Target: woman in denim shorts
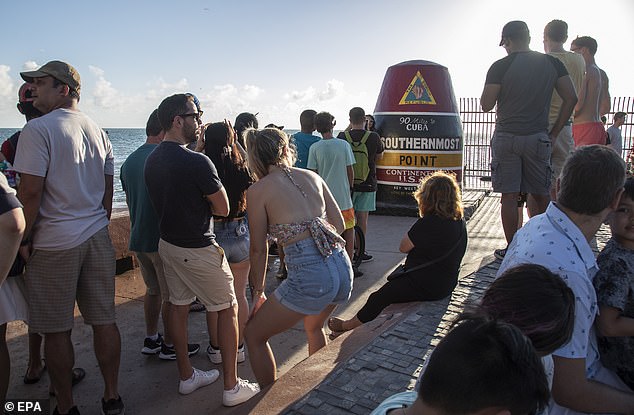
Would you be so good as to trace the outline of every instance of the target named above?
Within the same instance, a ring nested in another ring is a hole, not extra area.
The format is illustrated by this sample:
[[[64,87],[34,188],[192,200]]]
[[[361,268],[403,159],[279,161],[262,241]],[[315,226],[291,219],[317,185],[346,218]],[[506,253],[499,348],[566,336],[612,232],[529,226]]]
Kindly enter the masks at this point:
[[[244,335],[244,329],[248,315],[248,304],[246,296],[247,279],[250,266],[249,257],[249,236],[248,221],[246,215],[246,191],[253,181],[246,164],[243,154],[237,143],[234,130],[229,122],[217,122],[208,125],[205,132],[204,152],[214,163],[221,181],[226,190],[229,201],[230,211],[228,217],[214,217],[214,231],[217,243],[223,248],[234,278],[234,286],[239,308],[238,313],[239,340],[238,355],[238,362],[243,362],[245,358],[243,341]],[[210,333],[210,343],[207,351],[209,359],[214,363],[221,363],[222,359],[218,345],[217,329]],[[216,313],[208,313],[208,318],[217,319]]]
[[[276,380],[276,366],[273,354],[268,344],[269,338],[289,329],[302,319],[307,336],[309,354],[313,354],[327,343],[323,325],[338,304],[347,302],[351,294],[353,273],[349,258],[344,249],[345,243],[340,234],[344,229],[344,221],[338,206],[324,181],[314,172],[293,167],[295,159],[294,150],[289,144],[288,136],[282,130],[267,128],[262,130],[248,129],[245,134],[249,167],[258,179],[247,191],[247,207],[250,225],[251,244],[250,249],[251,269],[249,274],[252,296],[252,312],[245,331],[251,366],[261,387],[265,387]],[[268,299],[264,293],[268,249],[267,234],[276,238],[285,251],[288,276]]]

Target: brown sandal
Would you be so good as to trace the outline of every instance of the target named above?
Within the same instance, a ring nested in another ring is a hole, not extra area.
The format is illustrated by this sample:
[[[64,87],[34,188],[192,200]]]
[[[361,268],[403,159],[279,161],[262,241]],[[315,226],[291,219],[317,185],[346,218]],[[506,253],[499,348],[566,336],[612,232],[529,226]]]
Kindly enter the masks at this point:
[[[328,320],[328,327],[332,332],[341,333],[346,331],[348,331],[343,328],[343,322],[345,321],[339,318],[333,317]]]

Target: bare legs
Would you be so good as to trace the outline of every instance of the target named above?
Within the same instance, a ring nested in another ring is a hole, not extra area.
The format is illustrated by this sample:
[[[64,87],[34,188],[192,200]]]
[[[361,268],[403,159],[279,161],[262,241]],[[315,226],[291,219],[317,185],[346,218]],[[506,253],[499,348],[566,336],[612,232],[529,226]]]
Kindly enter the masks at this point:
[[[237,315],[239,306],[235,305],[234,306],[217,312],[218,322],[218,340],[223,362],[224,389],[229,390],[236,386],[237,380],[237,359],[238,337],[238,322]]]
[[[518,193],[503,193],[501,197],[501,218],[505,237],[507,241],[507,246],[511,242],[519,226],[519,221],[517,205]],[[527,209],[530,217],[543,213],[546,209],[550,200],[549,195],[529,194],[527,198]]]
[[[501,196],[501,216],[502,224],[506,240],[508,245],[512,240],[518,228],[518,216],[517,203],[518,193],[503,193]]]
[[[60,413],[67,413],[74,404],[71,388],[72,388],[72,370],[74,362],[74,351],[71,340],[71,330],[63,332],[45,334],[45,343],[44,347],[50,379],[57,396],[57,406]]]
[[[43,368],[43,364],[41,354],[42,336],[37,333],[29,333],[28,336],[29,358],[27,369],[25,376],[30,379],[39,378],[42,374]]]
[[[144,298],[144,314],[146,326],[146,336],[150,336],[155,335],[158,331],[158,326],[159,316],[161,312],[162,299],[160,294],[151,295],[146,291]]]
[[[250,264],[249,259],[239,263],[229,263],[232,272],[234,288],[238,305],[237,317],[238,319],[238,345],[244,344],[244,331],[249,313],[249,307],[246,295],[246,289]],[[207,314],[207,322],[210,335],[210,342],[215,348],[219,348],[218,337],[217,315],[214,311]]]
[[[74,404],[72,394],[72,372],[74,361],[74,351],[71,339],[71,331],[45,334],[45,344],[44,348],[52,384],[56,393],[59,412],[66,413]],[[120,336],[117,324],[93,325],[93,341],[95,354],[104,380],[105,387],[103,396],[106,401],[110,399],[118,399],[118,375],[120,360]]]
[[[251,366],[261,389],[274,382],[277,378],[275,359],[267,340],[275,335],[287,330],[303,319],[309,345],[309,354],[313,354],[327,343],[323,329],[323,324],[334,309],[336,305],[329,305],[320,314],[308,316],[293,311],[280,304],[278,300],[272,297],[266,301],[247,325],[245,332]]]
[[[352,229],[346,229],[342,234],[342,236],[346,243],[346,247],[345,248],[350,260],[352,261],[354,253],[354,240],[355,236],[354,232],[354,228],[350,228]]]
[[[6,339],[6,335],[7,323],[0,325],[0,404],[4,404],[4,403],[8,389],[9,380],[10,376],[10,359],[7,346]]]

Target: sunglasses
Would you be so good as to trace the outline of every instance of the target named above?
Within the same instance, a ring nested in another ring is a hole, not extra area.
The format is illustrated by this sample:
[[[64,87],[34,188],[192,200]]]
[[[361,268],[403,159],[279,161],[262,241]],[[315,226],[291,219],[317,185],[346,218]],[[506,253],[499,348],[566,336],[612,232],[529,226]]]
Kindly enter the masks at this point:
[[[196,113],[189,113],[177,115],[183,118],[190,117],[195,117],[197,121],[201,122],[201,118],[203,114],[203,111],[200,111]]]

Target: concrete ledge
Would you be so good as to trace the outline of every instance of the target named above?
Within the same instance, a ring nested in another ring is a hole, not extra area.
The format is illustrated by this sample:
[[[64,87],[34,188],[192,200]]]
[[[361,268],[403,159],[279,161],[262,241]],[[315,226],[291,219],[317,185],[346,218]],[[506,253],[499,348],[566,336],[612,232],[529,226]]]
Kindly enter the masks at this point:
[[[116,274],[118,275],[132,269],[136,266],[136,260],[132,252],[128,250],[130,231],[130,220],[127,210],[118,210],[112,212],[109,228],[110,237],[113,243],[115,250],[115,257],[117,261],[116,268]]]
[[[338,371],[364,347],[386,331],[402,321],[409,315],[419,309],[420,303],[395,304],[386,308],[383,313],[373,321],[354,330],[344,333],[332,341],[328,345],[312,356],[304,360],[293,368],[255,398],[248,402],[248,413],[261,414],[278,414],[297,400],[326,380],[327,376]],[[243,406],[231,413],[247,413],[247,408]]]
[[[447,331],[455,317],[463,310],[465,305],[477,301],[493,279],[499,267],[499,261],[494,261],[485,264],[476,272],[461,279],[450,299],[428,302],[391,305],[374,321],[342,335],[315,354],[294,367],[246,406],[234,409],[231,414],[252,414],[367,414],[383,400],[394,393],[412,388],[427,356]]]

